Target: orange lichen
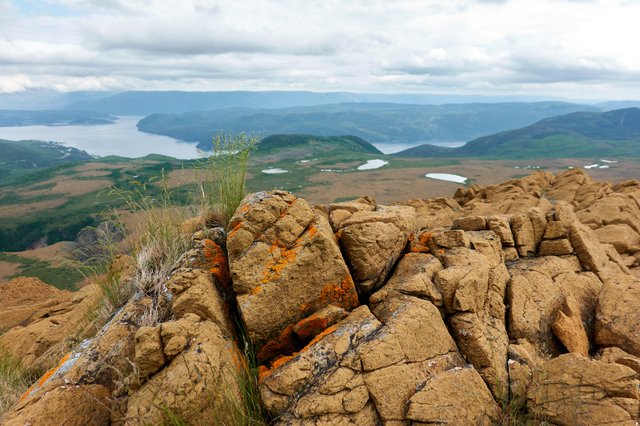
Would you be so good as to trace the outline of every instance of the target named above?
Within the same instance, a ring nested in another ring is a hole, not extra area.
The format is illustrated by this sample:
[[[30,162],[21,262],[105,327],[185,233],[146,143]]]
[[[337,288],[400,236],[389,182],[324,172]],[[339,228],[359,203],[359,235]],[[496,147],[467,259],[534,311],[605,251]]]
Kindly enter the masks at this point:
[[[63,364],[67,362],[71,355],[71,353],[67,353],[60,361],[55,367],[49,370],[33,384],[29,387],[25,393],[20,397],[20,401],[26,399],[33,390],[39,388],[61,368]]]
[[[298,322],[295,327],[296,329],[296,334],[303,340],[309,340],[317,335],[327,328],[328,324],[328,320],[324,317],[315,313],[308,317]]]
[[[242,228],[243,222],[241,221],[239,221],[228,234],[227,238],[231,238]]]
[[[307,313],[313,309],[313,307],[310,303],[306,302],[300,305],[300,311],[304,313]]]
[[[320,296],[320,300],[323,305],[333,304],[334,305],[348,310],[357,306],[359,302],[357,293],[355,289],[355,285],[350,275],[348,273],[339,285],[329,283],[323,287]]]
[[[274,358],[278,355],[289,354],[293,353],[296,349],[296,339],[291,325],[285,328],[277,338],[268,342],[258,351],[257,356],[259,362],[263,362]]]
[[[324,337],[336,331],[337,329],[337,325],[334,325],[327,328],[320,333],[311,340],[304,348],[299,351],[302,352],[306,350],[319,341]]]
[[[265,266],[263,272],[263,277],[261,281],[264,284],[271,282],[280,278],[285,267],[296,260],[297,252],[296,248],[288,249],[280,244],[277,240],[269,248],[272,258]]]
[[[252,289],[250,293],[250,295],[255,295],[260,294],[263,290],[262,286],[260,285],[258,285]]]
[[[415,253],[430,253],[429,244],[428,246],[429,241],[434,235],[430,232],[424,232],[418,236],[417,242],[413,234],[410,238],[410,252]]]
[[[221,285],[226,289],[230,288],[230,284],[231,282],[229,268],[227,258],[222,248],[212,240],[207,239],[203,241],[203,255],[208,265],[210,271]]]
[[[289,360],[293,359],[295,355],[288,355],[279,358],[272,362],[272,369],[276,369],[288,362]]]
[[[270,375],[272,371],[267,367],[263,365],[260,365],[258,369],[258,382],[260,382]]]

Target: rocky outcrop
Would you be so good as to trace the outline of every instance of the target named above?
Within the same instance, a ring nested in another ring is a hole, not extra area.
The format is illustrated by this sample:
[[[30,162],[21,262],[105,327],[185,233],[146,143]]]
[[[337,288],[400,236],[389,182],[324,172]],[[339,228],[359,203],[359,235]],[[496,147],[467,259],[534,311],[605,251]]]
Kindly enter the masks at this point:
[[[292,326],[330,304],[349,311],[359,304],[355,285],[329,224],[325,218],[316,212],[303,200],[281,191],[253,194],[245,199],[231,220],[232,229],[227,240],[230,269],[239,309],[250,337],[258,349],[259,358],[265,360],[280,354],[292,353],[296,346]]]
[[[640,383],[637,372],[623,365],[599,362],[576,354],[565,354],[545,362],[534,374],[527,394],[528,406],[535,419],[556,424],[573,425],[613,424],[634,426],[637,422],[639,410],[638,389]]]
[[[189,424],[233,423],[245,409],[247,387],[254,383],[269,422],[282,425],[535,424],[580,425],[637,424],[640,411],[639,280],[633,276],[634,235],[624,237],[633,226],[631,218],[585,221],[588,206],[611,199],[634,200],[638,184],[600,185],[578,170],[555,176],[544,172],[490,187],[473,186],[457,191],[453,199],[413,200],[403,205],[381,206],[369,198],[311,208],[305,201],[281,190],[248,195],[231,220],[232,231],[208,229],[194,233],[194,247],[184,255],[159,293],[136,294],[95,337],[67,355],[31,389],[3,420],[21,424],[41,417],[52,425],[51,406],[65,407],[64,424],[81,424],[91,414],[97,424],[160,424],[174,418]],[[258,378],[255,384],[239,345],[257,348]],[[235,326],[235,314],[245,322],[247,341]],[[67,395],[78,399],[77,405],[67,403]]]

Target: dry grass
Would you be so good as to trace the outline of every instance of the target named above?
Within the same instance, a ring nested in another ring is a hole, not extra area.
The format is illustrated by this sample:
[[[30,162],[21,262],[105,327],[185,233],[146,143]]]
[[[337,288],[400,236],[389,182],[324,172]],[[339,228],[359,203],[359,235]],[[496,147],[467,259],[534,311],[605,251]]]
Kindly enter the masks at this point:
[[[37,372],[24,368],[19,360],[0,347],[0,417],[2,417],[7,411],[20,397],[39,376],[39,372]]]
[[[5,281],[17,273],[21,268],[20,264],[3,261],[0,261],[0,281]]]

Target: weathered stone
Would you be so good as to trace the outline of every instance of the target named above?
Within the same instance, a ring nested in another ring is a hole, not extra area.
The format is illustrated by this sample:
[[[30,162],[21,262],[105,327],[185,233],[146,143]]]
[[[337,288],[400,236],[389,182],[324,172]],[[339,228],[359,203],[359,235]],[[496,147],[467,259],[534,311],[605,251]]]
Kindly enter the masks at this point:
[[[403,256],[397,266],[393,275],[388,281],[386,285],[375,293],[369,299],[370,303],[375,304],[379,303],[388,297],[397,297],[402,294],[409,295],[429,300],[437,306],[442,306],[442,296],[439,289],[432,283],[436,273],[442,269],[442,265],[438,259],[432,255],[423,253],[408,253]]]
[[[636,356],[640,356],[640,333],[639,329],[640,319],[640,280],[627,275],[618,275],[606,281],[598,297],[598,303],[596,312],[595,341],[599,346],[616,346]]]
[[[347,316],[348,312],[341,308],[333,305],[328,305],[315,312],[297,323],[293,326],[292,331],[303,341],[309,341],[324,330]]]
[[[379,288],[386,280],[388,275],[403,252],[409,238],[415,227],[415,213],[412,207],[396,206],[387,207],[378,206],[375,211],[362,211],[354,213],[351,217],[342,223],[338,233],[341,246],[345,254],[345,258],[351,269],[360,293],[369,293]]]
[[[407,417],[410,420],[427,424],[458,424],[491,425],[498,421],[501,413],[500,409],[494,400],[478,373],[473,368],[468,367],[464,368],[455,368],[440,374],[427,382],[424,387],[415,394],[409,401]]]
[[[516,247],[520,256],[524,256],[533,255],[536,250],[536,240],[532,223],[528,215],[524,214],[519,214],[521,215],[512,216],[510,221],[511,227],[514,237]]]
[[[560,425],[606,425],[613,424],[634,426],[637,422],[640,405],[638,399],[638,387],[640,383],[637,373],[628,367],[591,360],[577,354],[565,354],[545,362],[538,371],[533,372],[533,378],[528,393],[528,407],[535,417]]]
[[[640,236],[637,231],[627,224],[609,224],[595,230],[596,235],[600,242],[606,244],[612,244],[619,254],[636,251],[640,246]]]
[[[239,308],[251,339],[259,349],[269,342],[277,340],[286,329],[319,309],[330,304],[349,310],[358,305],[358,298],[353,281],[329,225],[325,219],[313,212],[306,202],[284,191],[274,191],[254,194],[246,197],[230,222],[233,229],[228,236],[227,244],[231,274]],[[263,353],[263,357],[267,358],[277,355]]]
[[[469,240],[465,232],[461,230],[443,230],[439,231],[434,231],[429,243],[432,245],[432,251],[435,252],[439,249],[443,248],[446,249],[457,247],[464,247],[469,248],[470,244]]]
[[[67,385],[64,381],[60,380],[42,390],[32,397],[22,401],[2,420],[2,424],[6,426],[45,425],[56,425],[83,426],[87,425],[96,426],[110,424],[111,415],[110,408],[110,392],[104,387],[100,385]]]
[[[541,242],[539,248],[539,256],[559,256],[571,254],[573,253],[573,249],[569,240],[565,238],[561,239],[551,240],[546,240]]]
[[[144,376],[151,375],[160,369],[166,362],[159,327],[151,327],[145,326],[138,329],[135,335],[135,363],[140,372]]]
[[[570,225],[570,240],[575,252],[584,268],[595,273],[603,280],[609,276],[623,272],[619,266],[609,261],[609,258],[604,248],[599,242],[594,232],[588,227],[580,223],[575,222]]]
[[[552,239],[563,238],[567,237],[567,231],[565,227],[565,223],[560,221],[553,220],[548,222],[544,236],[545,239]]]
[[[233,341],[224,335],[217,324],[211,321],[193,322],[187,333],[190,343],[187,349],[175,357],[171,363],[150,378],[139,390],[129,397],[126,415],[126,425],[161,424],[170,420],[168,414],[189,424],[204,425],[217,423],[228,424],[233,423],[233,409],[228,404],[240,403],[240,393],[237,379],[241,365],[241,356]]]
[[[510,223],[508,217],[502,216],[491,216],[486,219],[489,230],[493,231],[500,239],[503,245],[507,246],[511,246],[515,245]]]
[[[509,336],[513,339],[525,338],[535,345],[539,353],[558,354],[563,351],[551,330],[551,325],[568,294],[575,299],[588,336],[592,331],[596,299],[602,283],[591,273],[573,273],[573,265],[569,260],[557,257],[526,258],[508,266],[512,278],[507,291],[507,304],[511,307],[509,311]]]
[[[487,224],[485,218],[481,216],[463,216],[465,217],[454,218],[452,228],[457,229],[468,231],[478,231],[487,229]]]
[[[569,352],[576,353],[588,357],[589,349],[589,341],[583,323],[577,303],[572,296],[567,296],[563,305],[556,315],[556,320],[550,325],[555,335],[562,343],[566,347]]]

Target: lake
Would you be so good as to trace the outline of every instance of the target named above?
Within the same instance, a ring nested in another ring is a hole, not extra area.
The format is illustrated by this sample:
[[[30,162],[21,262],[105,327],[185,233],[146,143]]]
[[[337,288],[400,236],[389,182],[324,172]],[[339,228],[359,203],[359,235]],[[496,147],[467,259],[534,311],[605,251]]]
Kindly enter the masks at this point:
[[[48,126],[36,125],[32,126],[0,127],[0,139],[15,140],[35,140],[54,141],[83,150],[92,155],[99,156],[114,155],[131,158],[143,157],[149,154],[159,154],[182,159],[190,159],[202,157],[195,144],[164,136],[145,133],[138,130],[136,124],[142,117],[127,116],[118,118],[114,124],[102,125],[56,126]],[[373,143],[383,154],[391,154],[423,143]],[[429,141],[434,145],[452,147],[461,146],[465,142],[439,142]]]
[[[0,127],[0,139],[15,140],[35,140],[54,141],[83,150],[92,155],[99,156],[114,155],[131,158],[141,157],[154,153],[182,159],[191,159],[201,157],[194,143],[189,143],[165,136],[150,134],[138,131],[136,124],[143,117],[121,117],[113,124],[102,125],[62,126],[34,126]]]

